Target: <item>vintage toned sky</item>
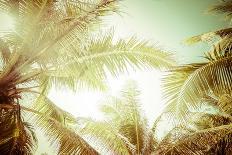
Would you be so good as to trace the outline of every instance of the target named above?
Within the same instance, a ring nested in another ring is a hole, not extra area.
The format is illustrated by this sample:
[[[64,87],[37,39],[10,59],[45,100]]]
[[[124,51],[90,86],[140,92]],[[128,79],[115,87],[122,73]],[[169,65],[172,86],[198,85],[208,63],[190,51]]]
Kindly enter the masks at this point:
[[[163,47],[173,52],[180,63],[192,62],[201,60],[203,52],[207,50],[208,46],[200,44],[191,47],[182,44],[183,40],[189,37],[206,32],[215,30],[227,26],[223,18],[215,15],[206,14],[205,11],[211,5],[219,1],[217,0],[125,0],[121,2],[122,4],[123,16],[115,15],[105,18],[104,26],[109,28],[113,26],[115,30],[115,38],[126,37],[136,35],[140,38],[154,42],[158,42]],[[132,72],[130,76],[126,75],[119,76],[118,78],[109,77],[108,83],[110,86],[109,94],[117,94],[126,80],[132,79],[137,81],[141,92],[140,99],[149,121],[152,122],[161,110],[163,106],[161,98],[160,83],[160,73],[157,71],[139,71],[135,72]],[[53,101],[66,110],[77,116],[94,117],[100,118],[101,116],[97,110],[99,101],[104,98],[105,93],[101,93],[87,90],[80,91],[74,94],[67,90],[59,91],[61,90],[53,90],[49,96]],[[42,152],[47,147],[43,145],[40,151]]]

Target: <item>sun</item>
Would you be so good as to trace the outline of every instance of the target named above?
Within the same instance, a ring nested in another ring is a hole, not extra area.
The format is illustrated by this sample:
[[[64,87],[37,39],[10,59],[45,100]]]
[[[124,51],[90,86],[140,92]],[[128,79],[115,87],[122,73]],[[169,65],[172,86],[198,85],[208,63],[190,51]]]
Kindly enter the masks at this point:
[[[138,86],[138,90],[140,91],[139,101],[143,108],[143,111],[148,119],[149,124],[153,125],[154,120],[162,111],[164,107],[164,103],[162,99],[161,90],[161,80],[162,72],[155,70],[151,71],[140,71],[132,72],[129,74],[122,74],[117,77],[109,76],[106,81],[109,88],[108,92],[99,92],[87,90],[81,90],[76,93],[74,93],[69,90],[57,90],[53,89],[49,94],[49,98],[60,107],[65,110],[71,113],[77,117],[91,117],[99,119],[103,117],[99,109],[99,105],[104,101],[105,97],[109,95],[114,96],[119,96],[122,89],[126,82],[131,80],[135,81]]]
[[[0,13],[0,32],[5,32],[14,30],[14,25],[15,23],[13,18],[7,14],[5,13]]]

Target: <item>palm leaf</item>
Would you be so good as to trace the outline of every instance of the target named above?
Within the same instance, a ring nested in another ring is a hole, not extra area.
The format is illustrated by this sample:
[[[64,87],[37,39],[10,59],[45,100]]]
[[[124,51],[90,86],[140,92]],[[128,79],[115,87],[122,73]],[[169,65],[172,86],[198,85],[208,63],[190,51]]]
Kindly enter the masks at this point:
[[[49,140],[50,144],[55,147],[58,143],[59,148],[58,149],[58,153],[61,154],[67,153],[70,154],[77,154],[96,155],[99,153],[83,139],[73,128],[76,124],[77,123],[75,119],[68,113],[60,109],[56,106],[53,107],[53,103],[47,101],[50,101],[49,100],[45,98],[45,100],[44,100],[39,99],[41,104],[43,100],[42,106],[40,105],[36,106],[36,107],[39,111],[32,109],[24,107],[23,108],[24,111],[29,112],[32,114],[28,120],[32,124],[40,129],[46,136]],[[45,103],[44,103],[46,100],[47,102]]]
[[[66,124],[73,123],[77,123],[76,120],[76,118],[67,112],[63,110],[57,106],[49,99],[45,96],[44,95],[40,95],[35,102],[32,107],[32,109],[38,112],[44,114],[41,116],[36,115],[38,120],[37,121],[41,123],[43,123],[44,119],[50,118],[55,120],[59,122],[64,125]]]
[[[102,35],[95,38],[90,39],[88,44],[83,50],[87,52],[78,53],[70,59],[66,61],[66,56],[60,63],[60,68],[56,71],[45,72],[46,74],[44,78],[48,80],[48,85],[50,86],[54,85],[58,87],[64,85],[70,87],[75,90],[75,88],[86,86],[90,86],[94,88],[98,88],[102,89],[105,88],[104,82],[106,78],[106,71],[108,71],[112,74],[116,76],[122,72],[126,72],[129,66],[139,68],[146,68],[150,67],[163,68],[171,67],[174,62],[171,57],[171,55],[154,46],[150,45],[146,42],[139,41],[135,38],[131,38],[128,40],[120,40],[114,44],[113,39],[113,34],[107,34],[106,36]]]
[[[221,2],[213,6],[208,9],[208,12],[214,12],[224,14],[226,17],[226,19],[230,20],[232,12],[231,7],[232,9],[232,2],[230,1],[221,1]]]
[[[173,69],[168,71],[168,72],[164,77],[162,80],[162,86],[163,98],[165,98],[165,103],[166,101],[167,106],[165,109],[164,114],[168,113],[168,115],[172,114],[169,112],[172,112],[176,110],[177,108],[177,102],[179,94],[184,84],[188,79],[191,74],[198,69],[207,64],[205,63],[196,63],[194,64],[184,65]]]
[[[4,108],[4,104],[1,104],[1,108],[0,117],[1,117],[0,126],[1,131],[0,134],[0,150],[1,154],[7,155],[8,154],[31,154],[35,151],[37,142],[33,132],[34,132],[28,124],[24,123],[21,119],[20,111],[16,105],[6,105]]]
[[[212,93],[216,96],[220,96],[224,94],[230,94],[231,89],[230,86],[231,79],[230,76],[230,62],[231,57],[226,57],[212,62],[199,64],[194,67],[194,65],[186,68],[180,68],[178,73],[178,69],[170,76],[166,78],[166,81],[164,81],[165,86],[164,89],[166,92],[168,107],[167,106],[168,111],[174,111],[178,109],[180,115],[186,114],[189,108],[196,108],[203,103],[202,99]]]
[[[55,142],[58,142],[59,146],[59,154],[65,154],[63,153],[70,154],[79,154],[94,155],[98,155],[98,152],[91,146],[77,133],[73,130],[65,126],[58,122],[53,120],[49,120],[47,123],[47,126],[43,127],[42,126],[42,131],[47,135],[51,144],[55,144]]]
[[[213,128],[198,131],[193,133],[188,136],[181,138],[175,143],[165,147],[162,151],[158,152],[161,154],[165,154],[167,155],[171,154],[176,155],[193,154],[197,154],[201,155],[206,154],[216,154],[224,151],[224,154],[230,154],[232,150],[231,151],[231,146],[232,142],[231,141],[231,136],[232,126],[230,123],[229,125],[225,125]]]
[[[215,127],[223,125],[227,125],[231,123],[232,121],[232,119],[230,117],[221,115],[222,114],[214,114],[198,112],[197,113],[193,113],[193,114],[190,119],[190,124],[194,124],[197,128],[199,130]]]
[[[132,154],[134,153],[136,149],[135,146],[130,143],[128,139],[119,133],[117,128],[114,124],[109,122],[105,122],[95,121],[91,119],[81,119],[81,121],[84,126],[82,130],[81,129],[81,134],[86,137],[90,143],[94,140],[93,145],[104,153],[109,152],[107,153],[122,154],[120,155],[127,154]]]
[[[187,44],[190,45],[200,42],[207,42],[214,41],[214,38],[218,36],[218,38],[219,36],[221,40],[222,39],[231,35],[232,31],[232,28],[223,28],[225,29],[220,29],[215,31],[209,32],[195,36],[189,38],[183,41]]]

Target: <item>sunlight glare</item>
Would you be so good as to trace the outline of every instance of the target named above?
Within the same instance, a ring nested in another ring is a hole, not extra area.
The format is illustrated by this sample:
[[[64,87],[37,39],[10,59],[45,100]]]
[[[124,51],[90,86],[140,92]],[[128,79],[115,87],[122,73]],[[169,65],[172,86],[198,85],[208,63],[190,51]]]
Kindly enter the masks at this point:
[[[14,21],[12,17],[7,14],[3,13],[0,13],[0,24],[1,22],[0,27],[0,32],[4,32],[9,31],[14,29]]]
[[[109,86],[109,91],[107,92],[90,91],[86,90],[81,90],[76,93],[72,93],[71,91],[67,90],[52,90],[49,95],[49,98],[53,101],[60,107],[78,117],[90,117],[98,119],[104,118],[99,110],[99,105],[104,101],[105,97],[110,95],[115,96],[119,96],[121,91],[123,87],[126,83],[126,81],[132,80],[136,81],[138,86],[138,90],[142,93],[139,97],[140,104],[142,105],[145,114],[148,119],[150,126],[155,119],[161,112],[164,106],[164,104],[161,98],[161,72],[154,70],[152,71],[141,71],[133,72],[129,74],[123,74],[116,78],[111,76],[108,77],[107,83]]]

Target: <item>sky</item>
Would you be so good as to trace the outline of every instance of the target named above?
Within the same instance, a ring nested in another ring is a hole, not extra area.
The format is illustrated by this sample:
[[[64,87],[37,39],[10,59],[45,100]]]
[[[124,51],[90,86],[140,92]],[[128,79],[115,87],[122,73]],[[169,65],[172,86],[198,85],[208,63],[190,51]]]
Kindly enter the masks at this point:
[[[216,0],[142,0],[125,0],[121,2],[121,11],[120,15],[115,15],[104,18],[104,23],[103,25],[104,29],[114,28],[115,34],[115,38],[127,38],[131,36],[136,36],[141,39],[148,40],[152,43],[155,43],[174,54],[179,63],[184,64],[182,63],[196,62],[202,60],[203,52],[210,48],[204,44],[200,44],[193,46],[188,46],[183,44],[183,40],[189,37],[210,31],[216,30],[225,27],[226,24],[222,17],[207,14],[206,11],[209,6],[218,1]],[[81,90],[76,93],[73,93],[68,90],[54,90],[49,94],[49,98],[62,108],[76,116],[87,117],[102,118],[102,117],[98,110],[98,106],[107,95],[118,95],[121,88],[122,88],[126,81],[131,79],[138,82],[138,86],[141,92],[140,100],[149,121],[152,122],[159,114],[163,107],[163,102],[161,98],[161,94],[160,81],[161,75],[159,71],[152,70],[148,71],[131,71],[130,74],[124,74],[116,78],[109,76],[107,82],[110,88],[109,92],[100,92],[88,90]]]
[[[202,43],[194,46],[186,46],[181,42],[186,38],[206,32],[216,30],[227,26],[223,18],[215,15],[210,15],[204,12],[209,6],[218,0],[125,0],[121,2],[121,7],[122,13],[119,15],[115,15],[104,18],[104,23],[103,25],[105,29],[109,29],[113,27],[115,32],[115,38],[126,38],[132,36],[136,36],[141,39],[148,40],[174,53],[179,63],[184,64],[182,63],[196,62],[202,60],[202,54],[210,48]],[[121,89],[127,80],[133,80],[137,81],[140,92],[141,90],[140,100],[145,113],[151,125],[154,120],[162,110],[164,106],[161,91],[161,73],[157,70],[148,70],[144,71],[130,71],[130,74],[124,74],[116,78],[111,76],[110,75],[106,81],[110,88],[109,92],[102,92],[92,91],[87,89],[78,91],[76,94],[68,90],[57,90],[53,89],[49,94],[49,98],[53,101],[60,107],[78,117],[92,117],[101,119],[103,117],[98,110],[98,106],[105,97],[109,95],[118,95]],[[39,149],[41,153],[45,152],[46,146],[43,146]]]

